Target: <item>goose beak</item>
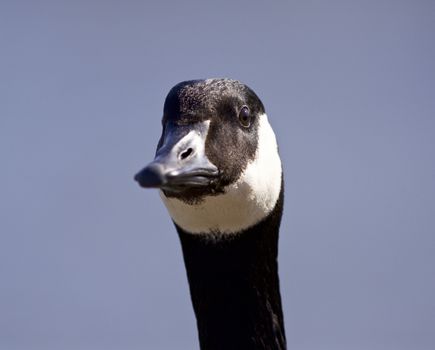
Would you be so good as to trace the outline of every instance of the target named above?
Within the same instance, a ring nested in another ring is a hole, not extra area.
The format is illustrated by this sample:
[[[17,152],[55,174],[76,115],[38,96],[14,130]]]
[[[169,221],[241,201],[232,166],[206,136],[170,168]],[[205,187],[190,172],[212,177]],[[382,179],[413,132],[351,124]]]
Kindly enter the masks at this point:
[[[205,141],[208,129],[209,121],[205,121],[188,126],[167,126],[162,137],[161,145],[157,150],[155,159],[149,164],[135,175],[134,179],[138,182],[141,187],[148,188],[158,188],[170,192],[182,192],[190,188],[197,188],[206,187],[213,183],[217,178],[219,172],[216,166],[210,162],[205,153]]]

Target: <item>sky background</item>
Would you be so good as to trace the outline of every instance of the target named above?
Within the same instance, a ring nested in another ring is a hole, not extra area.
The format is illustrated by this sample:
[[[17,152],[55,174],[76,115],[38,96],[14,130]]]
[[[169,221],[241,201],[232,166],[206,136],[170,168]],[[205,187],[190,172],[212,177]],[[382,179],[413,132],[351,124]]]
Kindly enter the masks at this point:
[[[261,97],[278,138],[285,171],[286,199],[279,254],[281,286],[289,350],[431,350],[435,348],[435,1],[426,1],[222,1],[39,1],[1,0],[0,7],[0,350],[81,350],[198,349],[197,334],[178,237],[157,192],[139,189],[132,176],[152,159],[160,133],[160,120],[165,96],[171,87],[182,80],[211,77],[230,77],[247,83]]]

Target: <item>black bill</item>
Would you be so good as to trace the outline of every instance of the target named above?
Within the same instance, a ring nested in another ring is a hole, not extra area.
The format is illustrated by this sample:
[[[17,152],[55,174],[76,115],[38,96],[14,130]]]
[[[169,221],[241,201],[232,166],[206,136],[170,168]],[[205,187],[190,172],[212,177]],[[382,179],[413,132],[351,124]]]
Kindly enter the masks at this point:
[[[209,121],[205,121],[186,126],[167,125],[156,153],[156,159],[135,175],[135,179],[141,187],[148,188],[159,188],[165,191],[174,193],[181,192],[189,189],[209,187],[217,178],[218,174],[218,170],[216,166],[210,162],[205,154],[205,142],[208,130]]]

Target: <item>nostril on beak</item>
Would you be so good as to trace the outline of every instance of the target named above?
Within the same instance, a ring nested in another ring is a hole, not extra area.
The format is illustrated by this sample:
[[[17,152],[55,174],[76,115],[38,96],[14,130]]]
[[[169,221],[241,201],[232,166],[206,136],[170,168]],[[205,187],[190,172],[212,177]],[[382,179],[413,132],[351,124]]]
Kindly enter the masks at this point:
[[[180,154],[180,159],[183,160],[187,158],[193,153],[193,149],[191,148],[189,148],[187,149]]]

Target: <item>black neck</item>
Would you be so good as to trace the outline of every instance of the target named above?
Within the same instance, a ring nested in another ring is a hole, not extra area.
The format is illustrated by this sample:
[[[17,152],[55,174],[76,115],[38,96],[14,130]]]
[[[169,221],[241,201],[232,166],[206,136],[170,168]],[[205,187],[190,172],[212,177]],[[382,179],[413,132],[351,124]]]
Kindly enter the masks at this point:
[[[282,211],[283,197],[282,192],[273,212],[264,220],[252,228],[234,235],[211,238],[201,235],[187,233],[177,226],[182,246],[194,310],[196,315],[201,349],[206,350],[256,349],[281,350],[286,348],[284,328],[279,285],[277,259],[278,247],[278,234]]]

